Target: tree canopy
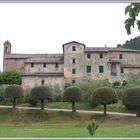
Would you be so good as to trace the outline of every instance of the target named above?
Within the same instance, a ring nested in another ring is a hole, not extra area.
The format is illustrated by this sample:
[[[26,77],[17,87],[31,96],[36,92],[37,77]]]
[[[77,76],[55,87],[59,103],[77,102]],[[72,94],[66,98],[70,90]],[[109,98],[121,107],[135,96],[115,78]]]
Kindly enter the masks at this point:
[[[71,102],[72,104],[72,112],[76,112],[76,109],[75,102],[81,101],[82,100],[81,89],[79,87],[75,86],[69,86],[71,87],[67,87],[64,92],[63,96],[63,100],[67,102]]]
[[[135,87],[127,89],[125,93],[124,94],[122,102],[122,104],[126,106],[127,109],[137,109],[137,116],[140,116],[140,87]]]
[[[17,71],[13,69],[9,70],[3,72],[0,72],[0,85],[5,84],[11,85],[12,84],[16,84],[20,85],[21,83],[21,77],[20,72]]]
[[[131,33],[131,27],[133,27],[134,29],[136,23],[139,31],[140,31],[140,19],[139,21],[138,16],[140,12],[140,3],[132,3],[126,7],[125,10],[125,15],[129,14],[128,15],[129,17],[125,20],[124,25],[125,23],[125,28],[127,32],[128,35],[132,34]]]
[[[5,97],[8,98],[12,99],[13,101],[13,108],[15,108],[16,104],[16,100],[24,97],[23,92],[23,88],[21,86],[17,85],[11,85],[7,86],[7,87],[5,91]]]
[[[44,110],[44,101],[45,99],[50,100],[52,100],[53,96],[51,91],[47,86],[42,85],[40,86],[39,86],[32,88],[30,95],[32,100],[33,99],[40,100],[41,102],[41,109]]]
[[[91,102],[92,100],[92,105],[96,105],[94,104],[98,105],[99,104],[104,105],[104,114],[106,117],[106,105],[108,104],[112,104],[117,103],[118,98],[116,93],[114,89],[109,87],[104,87],[100,88],[95,89],[95,91],[93,93],[91,99],[92,97]]]

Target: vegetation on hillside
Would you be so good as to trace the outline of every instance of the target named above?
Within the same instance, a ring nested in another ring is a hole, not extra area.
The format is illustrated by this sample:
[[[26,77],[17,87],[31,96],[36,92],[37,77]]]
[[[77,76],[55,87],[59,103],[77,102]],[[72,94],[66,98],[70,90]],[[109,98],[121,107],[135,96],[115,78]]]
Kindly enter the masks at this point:
[[[140,36],[139,36],[137,37],[136,37],[132,39],[128,40],[123,44],[117,44],[117,48],[122,48],[131,49],[140,50]]]

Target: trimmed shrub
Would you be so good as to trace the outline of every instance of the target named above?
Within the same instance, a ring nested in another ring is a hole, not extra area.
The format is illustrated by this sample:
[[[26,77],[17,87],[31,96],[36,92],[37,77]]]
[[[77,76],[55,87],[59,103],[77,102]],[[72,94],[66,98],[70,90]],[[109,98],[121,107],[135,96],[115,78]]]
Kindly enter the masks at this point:
[[[114,88],[117,87],[118,87],[122,84],[118,81],[116,81],[112,83],[112,87]]]
[[[81,93],[83,98],[83,102],[88,103],[90,106],[91,102],[91,96],[93,92],[96,88],[105,87],[111,87],[111,83],[108,83],[110,82],[106,79],[107,80],[94,80],[87,82],[76,84],[76,86],[77,86],[81,89]]]
[[[64,89],[68,88],[69,87],[74,85],[70,83],[69,83],[65,83]]]
[[[5,97],[13,100],[13,108],[15,108],[16,107],[16,103],[17,99],[20,99],[24,97],[23,92],[23,88],[21,86],[17,85],[11,85],[7,86],[7,87],[5,91]]]
[[[92,103],[91,101],[92,104],[97,104],[98,105],[99,104],[104,105],[104,114],[106,117],[106,105],[108,104],[112,104],[117,103],[117,99],[118,99],[117,95],[114,89],[107,87],[101,87],[103,88],[99,88],[94,91],[91,98]]]
[[[127,109],[137,109],[137,116],[140,116],[140,87],[135,87],[127,89],[125,93],[124,94],[123,98],[122,103]]]
[[[30,95],[31,99],[40,100],[41,102],[41,109],[44,110],[44,100],[52,100],[53,97],[52,94],[51,90],[46,86],[42,85],[40,86],[39,86],[32,88],[31,93]]]
[[[72,104],[72,112],[76,112],[76,109],[75,102],[81,101],[82,99],[81,91],[80,88],[79,88],[76,86],[71,86],[67,88],[66,88],[63,95],[63,101],[67,102],[71,102]]]
[[[36,100],[38,99],[35,99],[29,98],[29,104],[33,107],[37,106],[38,101]]]

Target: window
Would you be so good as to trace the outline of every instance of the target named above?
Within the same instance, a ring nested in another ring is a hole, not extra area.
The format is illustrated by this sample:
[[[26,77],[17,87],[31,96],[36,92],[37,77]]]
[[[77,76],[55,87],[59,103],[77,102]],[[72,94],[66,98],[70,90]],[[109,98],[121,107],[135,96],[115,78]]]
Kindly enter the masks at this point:
[[[34,63],[31,63],[31,67],[34,67]]]
[[[91,57],[89,52],[87,55],[87,58],[90,58]]]
[[[119,54],[119,59],[122,59],[123,57],[123,55],[121,54]]]
[[[87,73],[91,73],[91,66],[89,65],[87,65]]]
[[[72,51],[76,51],[76,47],[74,46],[72,46]]]
[[[76,69],[74,67],[72,70],[72,74],[76,74]]]
[[[46,67],[46,63],[43,63],[43,67]]]
[[[120,73],[124,73],[124,69],[121,65],[120,69]]]
[[[111,76],[116,76],[117,74],[117,67],[115,63],[112,63],[111,66]]]
[[[6,47],[6,53],[8,53],[8,47]]]
[[[74,57],[72,60],[73,65],[74,64],[76,63],[76,59]]]
[[[103,73],[104,71],[104,69],[102,65],[100,65],[99,68],[99,73]]]
[[[41,85],[44,85],[45,84],[45,80],[41,80]]]
[[[55,65],[55,68],[58,68],[59,66],[57,62]]]
[[[103,58],[103,53],[100,53],[99,56],[99,58]]]
[[[76,83],[76,81],[74,80],[72,80],[72,84]]]

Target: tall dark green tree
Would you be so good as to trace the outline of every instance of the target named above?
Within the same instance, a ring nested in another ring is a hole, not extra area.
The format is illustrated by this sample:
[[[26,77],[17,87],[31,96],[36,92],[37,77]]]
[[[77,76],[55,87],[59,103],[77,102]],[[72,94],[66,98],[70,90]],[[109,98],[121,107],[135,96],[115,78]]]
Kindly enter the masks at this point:
[[[125,20],[124,25],[125,23],[125,28],[127,32],[128,35],[132,34],[131,33],[131,27],[135,28],[133,27],[135,27],[135,22],[137,25],[137,27],[140,32],[140,19],[138,19],[138,18],[140,11],[140,3],[132,3],[126,7],[125,10],[125,15],[129,14],[128,15],[130,16]]]
[[[13,69],[9,70],[3,72],[0,72],[0,85],[5,84],[12,85],[10,84],[15,84],[20,85],[21,83],[21,77],[20,72],[17,71]]]

